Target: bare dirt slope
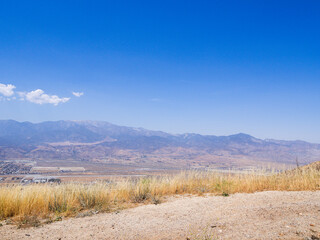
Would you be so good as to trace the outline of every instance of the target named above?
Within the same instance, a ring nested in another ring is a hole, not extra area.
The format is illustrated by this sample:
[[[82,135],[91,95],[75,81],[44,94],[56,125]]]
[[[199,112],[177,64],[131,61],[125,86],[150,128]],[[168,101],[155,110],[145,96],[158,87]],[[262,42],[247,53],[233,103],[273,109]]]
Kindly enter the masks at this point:
[[[147,205],[110,214],[100,214],[89,217],[69,219],[36,228],[19,229],[15,226],[7,225],[0,227],[0,239],[186,239],[194,239],[197,232],[211,233],[215,239],[317,239],[320,235],[320,191],[315,192],[263,192],[251,194],[237,194],[227,197],[218,196],[196,197],[182,197],[172,198],[167,202],[157,205]]]

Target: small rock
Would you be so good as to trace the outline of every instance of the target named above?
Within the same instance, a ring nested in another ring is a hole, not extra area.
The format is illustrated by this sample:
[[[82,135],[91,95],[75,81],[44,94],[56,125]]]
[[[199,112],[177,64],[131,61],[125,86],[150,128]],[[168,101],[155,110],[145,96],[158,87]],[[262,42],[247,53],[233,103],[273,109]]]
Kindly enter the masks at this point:
[[[26,234],[24,235],[29,237],[30,235],[31,234]]]
[[[310,226],[314,227],[316,225],[314,224],[310,224]]]
[[[6,225],[11,225],[13,223],[11,219],[6,219],[8,220],[5,220]]]
[[[218,227],[216,225],[212,225],[211,228],[213,228]]]
[[[313,240],[320,240],[320,238],[314,235],[312,235],[311,238]]]

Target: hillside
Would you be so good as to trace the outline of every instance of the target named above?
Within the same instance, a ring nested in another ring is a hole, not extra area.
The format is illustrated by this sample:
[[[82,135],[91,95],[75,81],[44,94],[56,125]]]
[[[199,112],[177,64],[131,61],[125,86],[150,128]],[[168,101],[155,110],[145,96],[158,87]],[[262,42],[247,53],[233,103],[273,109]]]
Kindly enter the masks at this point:
[[[146,205],[131,209],[123,210],[113,213],[99,214],[87,217],[71,218],[34,228],[17,229],[15,225],[5,225],[0,228],[0,233],[3,239],[43,239],[46,235],[53,239],[129,239],[133,240],[150,239],[177,239],[181,240],[212,239],[285,239],[289,240],[320,239],[320,229],[319,201],[320,191],[306,192],[279,192],[269,191],[250,194],[235,194],[228,197],[217,196],[195,197],[173,197],[166,202],[158,205]]]
[[[159,131],[152,131],[141,128],[134,128],[114,125],[107,122],[89,121],[63,121],[35,123],[25,122],[19,122],[11,120],[1,120],[0,125],[0,160],[20,159],[35,160],[68,160],[146,166],[189,167],[209,166],[214,165],[219,167],[246,166],[272,164],[295,164],[295,158],[299,159],[300,164],[306,164],[320,159],[320,145],[301,141],[262,140],[243,133],[227,136],[202,135],[190,133],[175,135]]]

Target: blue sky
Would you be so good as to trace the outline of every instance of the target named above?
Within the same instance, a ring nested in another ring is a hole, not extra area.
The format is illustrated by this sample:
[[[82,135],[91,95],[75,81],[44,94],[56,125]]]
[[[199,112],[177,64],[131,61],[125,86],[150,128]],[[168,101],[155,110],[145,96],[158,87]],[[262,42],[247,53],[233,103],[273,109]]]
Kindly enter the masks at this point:
[[[300,139],[320,143],[320,1],[314,1],[29,1],[0,1],[0,85],[0,119],[38,122],[48,120],[103,120],[118,124],[176,133],[193,132],[204,134],[225,135],[242,132],[261,138]],[[84,94],[77,98],[72,92]]]

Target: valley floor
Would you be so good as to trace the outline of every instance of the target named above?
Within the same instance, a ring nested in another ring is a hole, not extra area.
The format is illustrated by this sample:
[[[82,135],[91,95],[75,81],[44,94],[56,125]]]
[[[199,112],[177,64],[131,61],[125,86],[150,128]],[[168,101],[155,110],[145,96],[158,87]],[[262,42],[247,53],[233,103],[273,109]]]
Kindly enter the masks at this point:
[[[216,196],[194,197],[173,197],[158,205],[146,205],[114,213],[102,214],[81,218],[72,218],[35,228],[19,229],[15,226],[7,225],[0,227],[0,239],[138,239],[211,239],[318,239],[320,235],[320,191],[312,192],[278,192],[270,191],[251,194],[235,194],[228,197]],[[205,238],[206,234],[213,238]]]

